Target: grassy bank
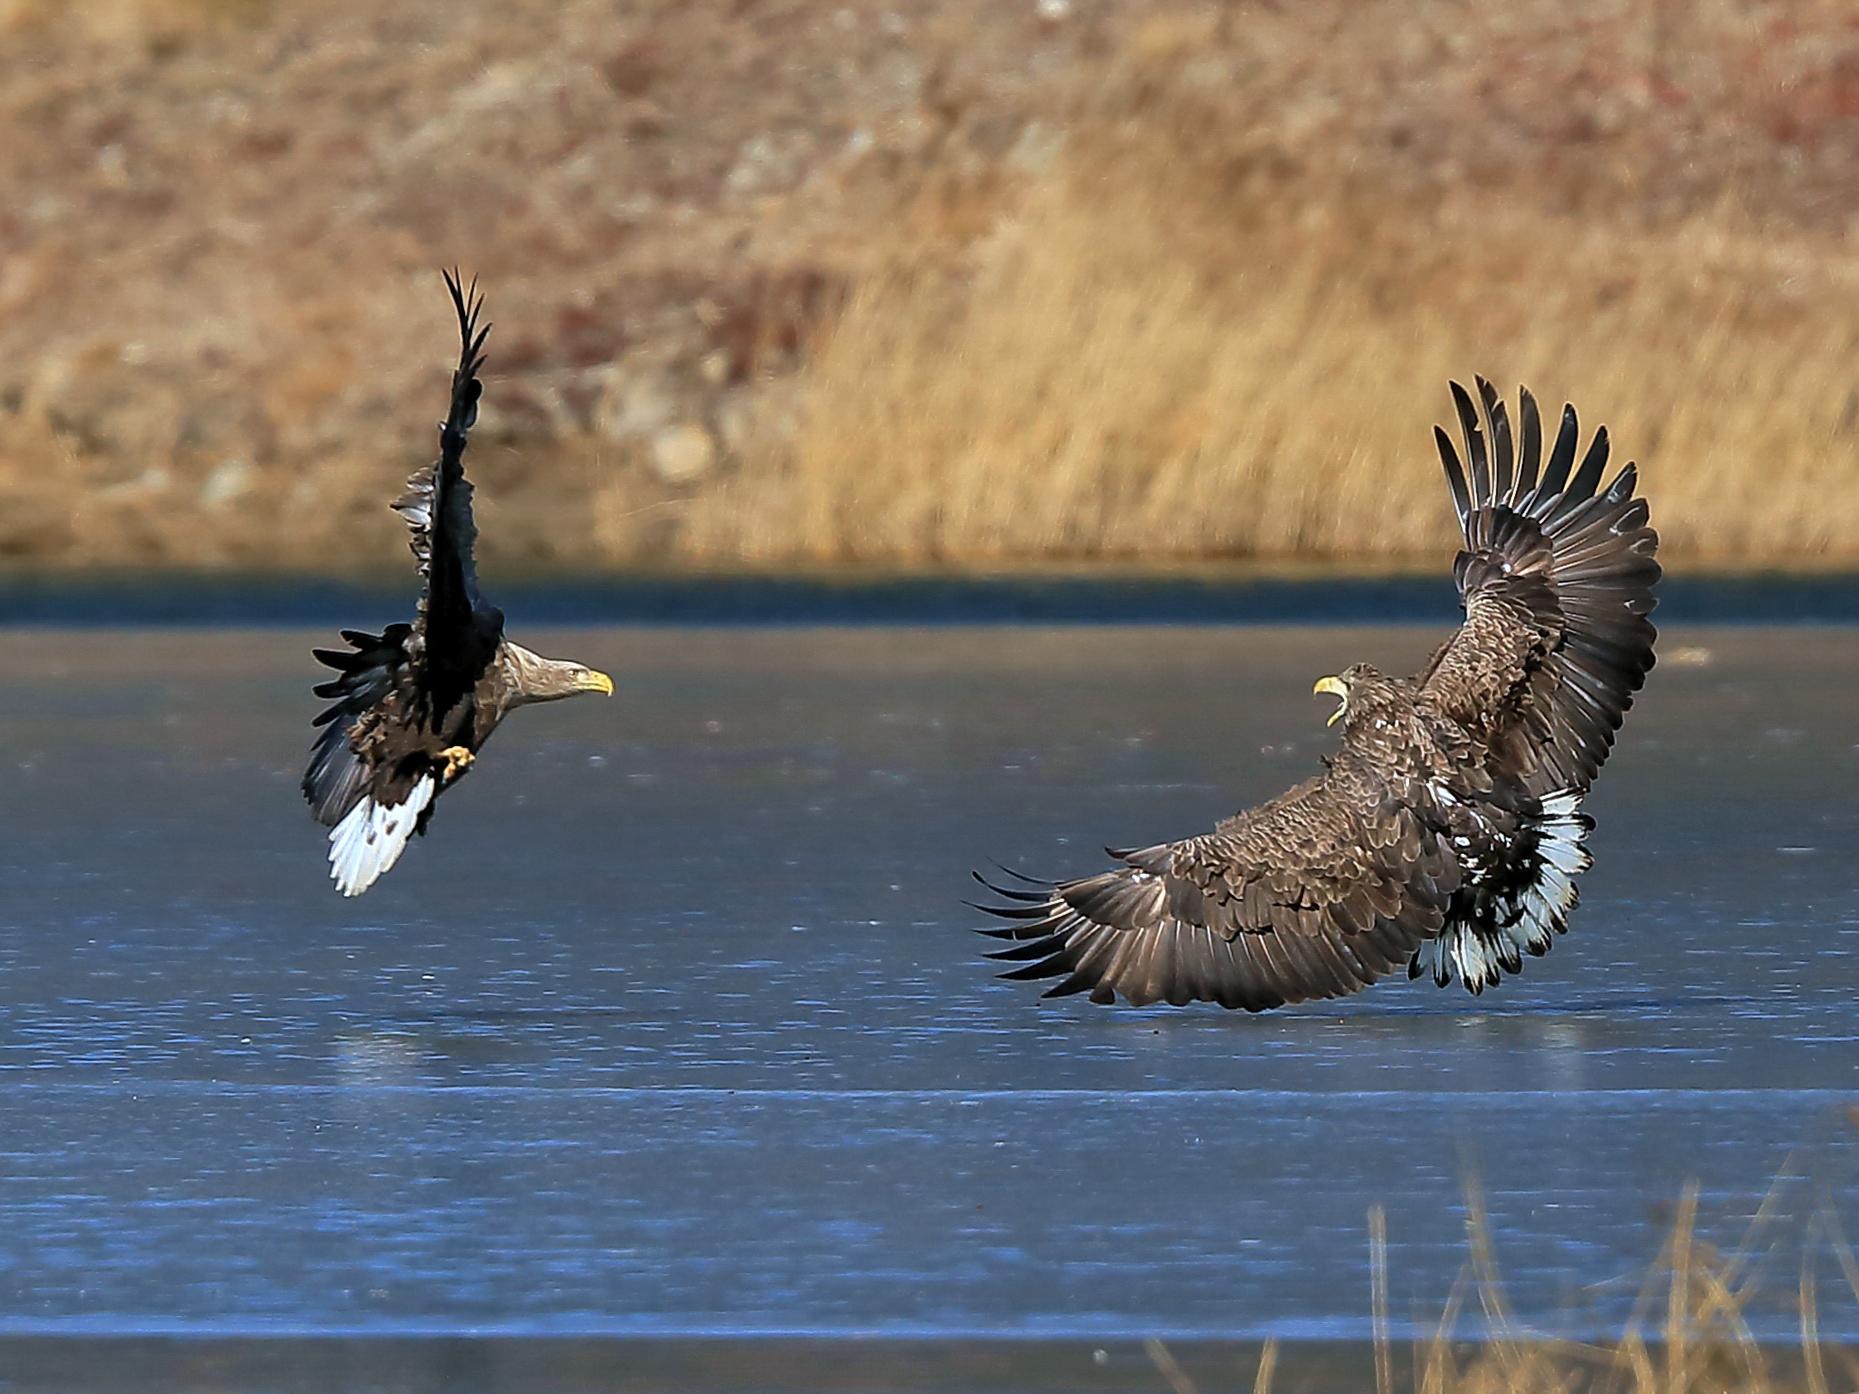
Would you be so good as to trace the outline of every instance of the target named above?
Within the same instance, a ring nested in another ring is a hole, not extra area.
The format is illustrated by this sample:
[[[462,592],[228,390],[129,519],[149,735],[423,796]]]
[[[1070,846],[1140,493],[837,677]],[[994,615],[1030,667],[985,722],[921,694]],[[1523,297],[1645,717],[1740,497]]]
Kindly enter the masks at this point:
[[[1446,379],[1480,372],[1609,425],[1622,456],[1638,458],[1672,558],[1717,568],[1859,562],[1859,257],[1848,192],[1859,177],[1859,35],[1842,5],[1538,0],[1488,10],[1434,0],[1240,9],[1075,0],[1021,8],[955,0],[916,9],[794,0],[751,7],[347,0],[118,0],[90,7],[0,4],[0,178],[19,193],[0,217],[0,557],[47,564],[343,568],[398,546],[385,501],[428,449],[450,344],[434,267],[456,260],[484,274],[496,320],[486,414],[475,453],[489,557],[523,568],[1174,565],[1237,559],[1366,567],[1436,563],[1450,532],[1427,429],[1447,414]]]
[[[1364,195],[1300,221],[1294,209],[1196,208],[1204,192],[1174,183],[1168,170],[1136,163],[1124,187],[1081,173],[1042,187],[996,229],[960,282],[909,266],[864,285],[804,376],[800,429],[752,459],[734,486],[693,506],[687,547],[707,560],[804,556],[918,562],[1091,557],[1154,563],[1217,556],[1335,559],[1356,567],[1437,556],[1451,544],[1450,518],[1428,425],[1450,418],[1447,379],[1469,380],[1473,366],[1582,409],[1588,431],[1605,420],[1624,459],[1637,457],[1669,552],[1703,563],[1853,557],[1859,533],[1859,395],[1847,381],[1859,332],[1859,268],[1811,267],[1812,305],[1780,306],[1768,283],[1789,251],[1754,233],[1700,224],[1628,233],[1479,203],[1412,210],[1388,224],[1389,202]],[[1229,230],[1209,265],[1156,262],[1184,217]]]

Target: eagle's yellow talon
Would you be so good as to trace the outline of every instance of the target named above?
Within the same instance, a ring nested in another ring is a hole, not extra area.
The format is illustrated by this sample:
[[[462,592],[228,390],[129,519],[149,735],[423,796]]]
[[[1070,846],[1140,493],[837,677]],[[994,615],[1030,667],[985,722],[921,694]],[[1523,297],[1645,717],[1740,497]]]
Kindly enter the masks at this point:
[[[444,764],[441,775],[441,783],[448,783],[471,766],[475,758],[473,752],[463,746],[454,746],[439,752]]]

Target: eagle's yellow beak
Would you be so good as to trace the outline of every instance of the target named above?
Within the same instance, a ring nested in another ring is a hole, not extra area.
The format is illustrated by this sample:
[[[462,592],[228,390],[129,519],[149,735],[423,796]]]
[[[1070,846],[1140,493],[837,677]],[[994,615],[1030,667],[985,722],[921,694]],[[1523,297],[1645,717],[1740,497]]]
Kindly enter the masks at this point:
[[[1319,679],[1313,687],[1313,695],[1330,694],[1340,698],[1339,705],[1326,721],[1326,725],[1334,725],[1343,715],[1347,707],[1348,689],[1341,679],[1335,676],[1326,676]]]
[[[614,683],[610,676],[597,670],[589,670],[578,681],[578,691],[597,692],[610,696],[615,692]]]

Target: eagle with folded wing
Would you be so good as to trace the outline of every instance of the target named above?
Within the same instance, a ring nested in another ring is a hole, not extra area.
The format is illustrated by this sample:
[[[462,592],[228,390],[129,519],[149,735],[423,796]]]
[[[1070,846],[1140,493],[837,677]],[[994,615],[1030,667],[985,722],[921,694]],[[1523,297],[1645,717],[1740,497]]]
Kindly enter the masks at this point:
[[[315,818],[328,827],[330,872],[343,895],[358,896],[396,863],[413,836],[425,834],[437,799],[464,778],[493,729],[516,707],[590,692],[613,693],[610,677],[578,662],[545,658],[505,637],[503,613],[479,591],[473,554],[476,540],[472,487],[464,473],[464,455],[480,402],[487,325],[480,325],[482,299],[453,272],[445,276],[461,342],[446,419],[439,423],[440,455],[412,476],[394,508],[403,515],[424,589],[413,622],[391,624],[379,634],[344,629],[348,649],[315,649],[312,656],[337,674],[312,690],[331,703],[314,719],[319,731],[301,787]]]
[[[1314,685],[1339,699],[1342,746],[1319,776],[1199,837],[1113,854],[1117,868],[1070,882],[984,883],[1006,903],[980,907],[1008,923],[982,932],[1011,942],[989,956],[1013,963],[1008,979],[1057,979],[1047,996],[1087,993],[1097,1003],[1211,1002],[1252,1011],[1353,993],[1400,968],[1478,993],[1548,949],[1575,906],[1593,821],[1580,807],[1653,663],[1657,539],[1631,462],[1603,485],[1610,447],[1603,427],[1580,457],[1577,414],[1566,406],[1545,462],[1537,401],[1523,390],[1515,430],[1505,404],[1481,377],[1477,402],[1456,382],[1451,387],[1465,454],[1441,428],[1434,432],[1464,538],[1453,568],[1465,620],[1414,677],[1391,677],[1359,664]]]

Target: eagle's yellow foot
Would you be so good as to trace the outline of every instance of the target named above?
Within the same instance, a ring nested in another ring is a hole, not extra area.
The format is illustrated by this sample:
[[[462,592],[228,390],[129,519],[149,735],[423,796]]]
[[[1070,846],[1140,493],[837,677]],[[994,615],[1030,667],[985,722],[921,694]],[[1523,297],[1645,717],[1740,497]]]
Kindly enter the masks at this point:
[[[471,766],[475,758],[473,752],[462,746],[452,746],[440,752],[440,757],[445,761],[441,773],[441,783],[449,783]]]

